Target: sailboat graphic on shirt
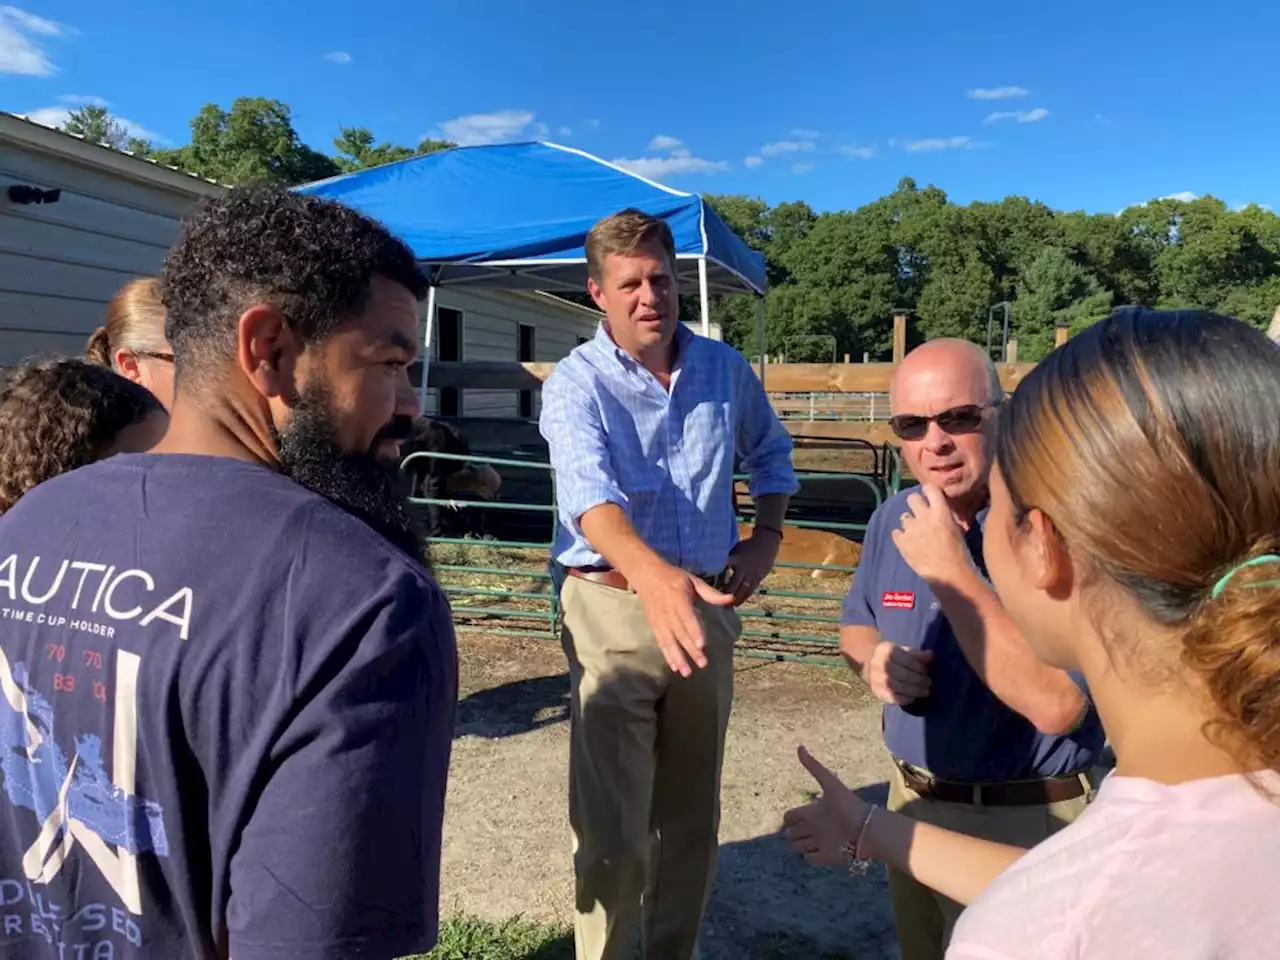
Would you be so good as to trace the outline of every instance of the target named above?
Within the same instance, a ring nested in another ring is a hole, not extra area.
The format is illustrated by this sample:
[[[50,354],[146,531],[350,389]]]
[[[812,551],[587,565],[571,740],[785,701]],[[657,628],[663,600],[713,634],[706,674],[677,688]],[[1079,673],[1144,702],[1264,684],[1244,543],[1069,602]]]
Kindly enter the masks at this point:
[[[124,651],[116,651],[112,745],[112,774],[108,776],[102,757],[102,738],[95,734],[77,735],[70,760],[54,737],[54,708],[29,682],[26,667],[21,661],[12,664],[0,649],[0,769],[5,794],[12,805],[34,812],[41,829],[21,861],[28,881],[49,884],[78,845],[92,859],[125,906],[134,916],[142,913],[137,856],[143,853],[169,855],[161,806],[136,795],[137,720],[136,689],[141,657]]]

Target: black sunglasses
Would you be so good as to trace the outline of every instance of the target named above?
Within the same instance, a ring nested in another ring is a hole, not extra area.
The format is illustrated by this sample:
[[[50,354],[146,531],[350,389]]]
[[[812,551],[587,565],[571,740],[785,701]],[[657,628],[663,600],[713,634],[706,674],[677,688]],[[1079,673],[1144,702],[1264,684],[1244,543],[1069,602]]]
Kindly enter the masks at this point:
[[[145,357],[161,361],[172,363],[174,362],[174,357],[172,353],[168,353],[139,350],[132,351],[136,356]]]
[[[912,441],[921,439],[926,435],[930,422],[936,422],[943,431],[950,435],[961,435],[977,431],[982,425],[985,411],[993,405],[968,404],[951,408],[933,416],[906,414],[894,416],[889,421],[891,429],[899,439]]]

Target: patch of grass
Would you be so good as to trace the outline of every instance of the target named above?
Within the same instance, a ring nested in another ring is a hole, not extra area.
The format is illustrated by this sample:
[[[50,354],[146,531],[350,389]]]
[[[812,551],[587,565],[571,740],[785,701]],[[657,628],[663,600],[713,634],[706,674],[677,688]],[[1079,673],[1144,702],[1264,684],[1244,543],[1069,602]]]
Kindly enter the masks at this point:
[[[464,915],[450,918],[441,925],[438,945],[431,953],[407,960],[572,960],[574,953],[572,931],[567,927],[537,923],[518,916],[496,923]]]

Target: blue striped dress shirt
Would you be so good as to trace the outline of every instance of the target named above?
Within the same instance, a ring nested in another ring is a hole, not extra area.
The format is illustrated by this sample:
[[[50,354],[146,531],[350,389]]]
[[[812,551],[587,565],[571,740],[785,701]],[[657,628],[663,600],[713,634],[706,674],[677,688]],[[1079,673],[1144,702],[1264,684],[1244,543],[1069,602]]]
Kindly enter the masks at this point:
[[[606,503],[618,504],[643,540],[668,562],[697,574],[720,573],[737,541],[733,472],[737,453],[752,496],[793,493],[799,488],[791,462],[792,440],[773,410],[759,380],[743,356],[727,344],[695,335],[682,325],[677,327],[675,363],[669,393],[650,372],[616,346],[602,323],[594,339],[580,346],[559,364],[542,389],[541,433],[548,443],[555,476],[559,524],[552,556],[567,567],[604,566],[608,563],[584,538],[578,519],[591,508]]]

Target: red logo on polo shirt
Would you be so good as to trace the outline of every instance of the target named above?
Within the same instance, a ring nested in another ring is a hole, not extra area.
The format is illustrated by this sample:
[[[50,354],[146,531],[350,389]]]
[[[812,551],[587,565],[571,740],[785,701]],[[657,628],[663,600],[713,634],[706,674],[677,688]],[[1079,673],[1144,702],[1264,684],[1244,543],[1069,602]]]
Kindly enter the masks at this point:
[[[909,610],[914,608],[915,600],[915,596],[914,592],[904,591],[885,591],[882,595],[882,606],[886,608]]]

